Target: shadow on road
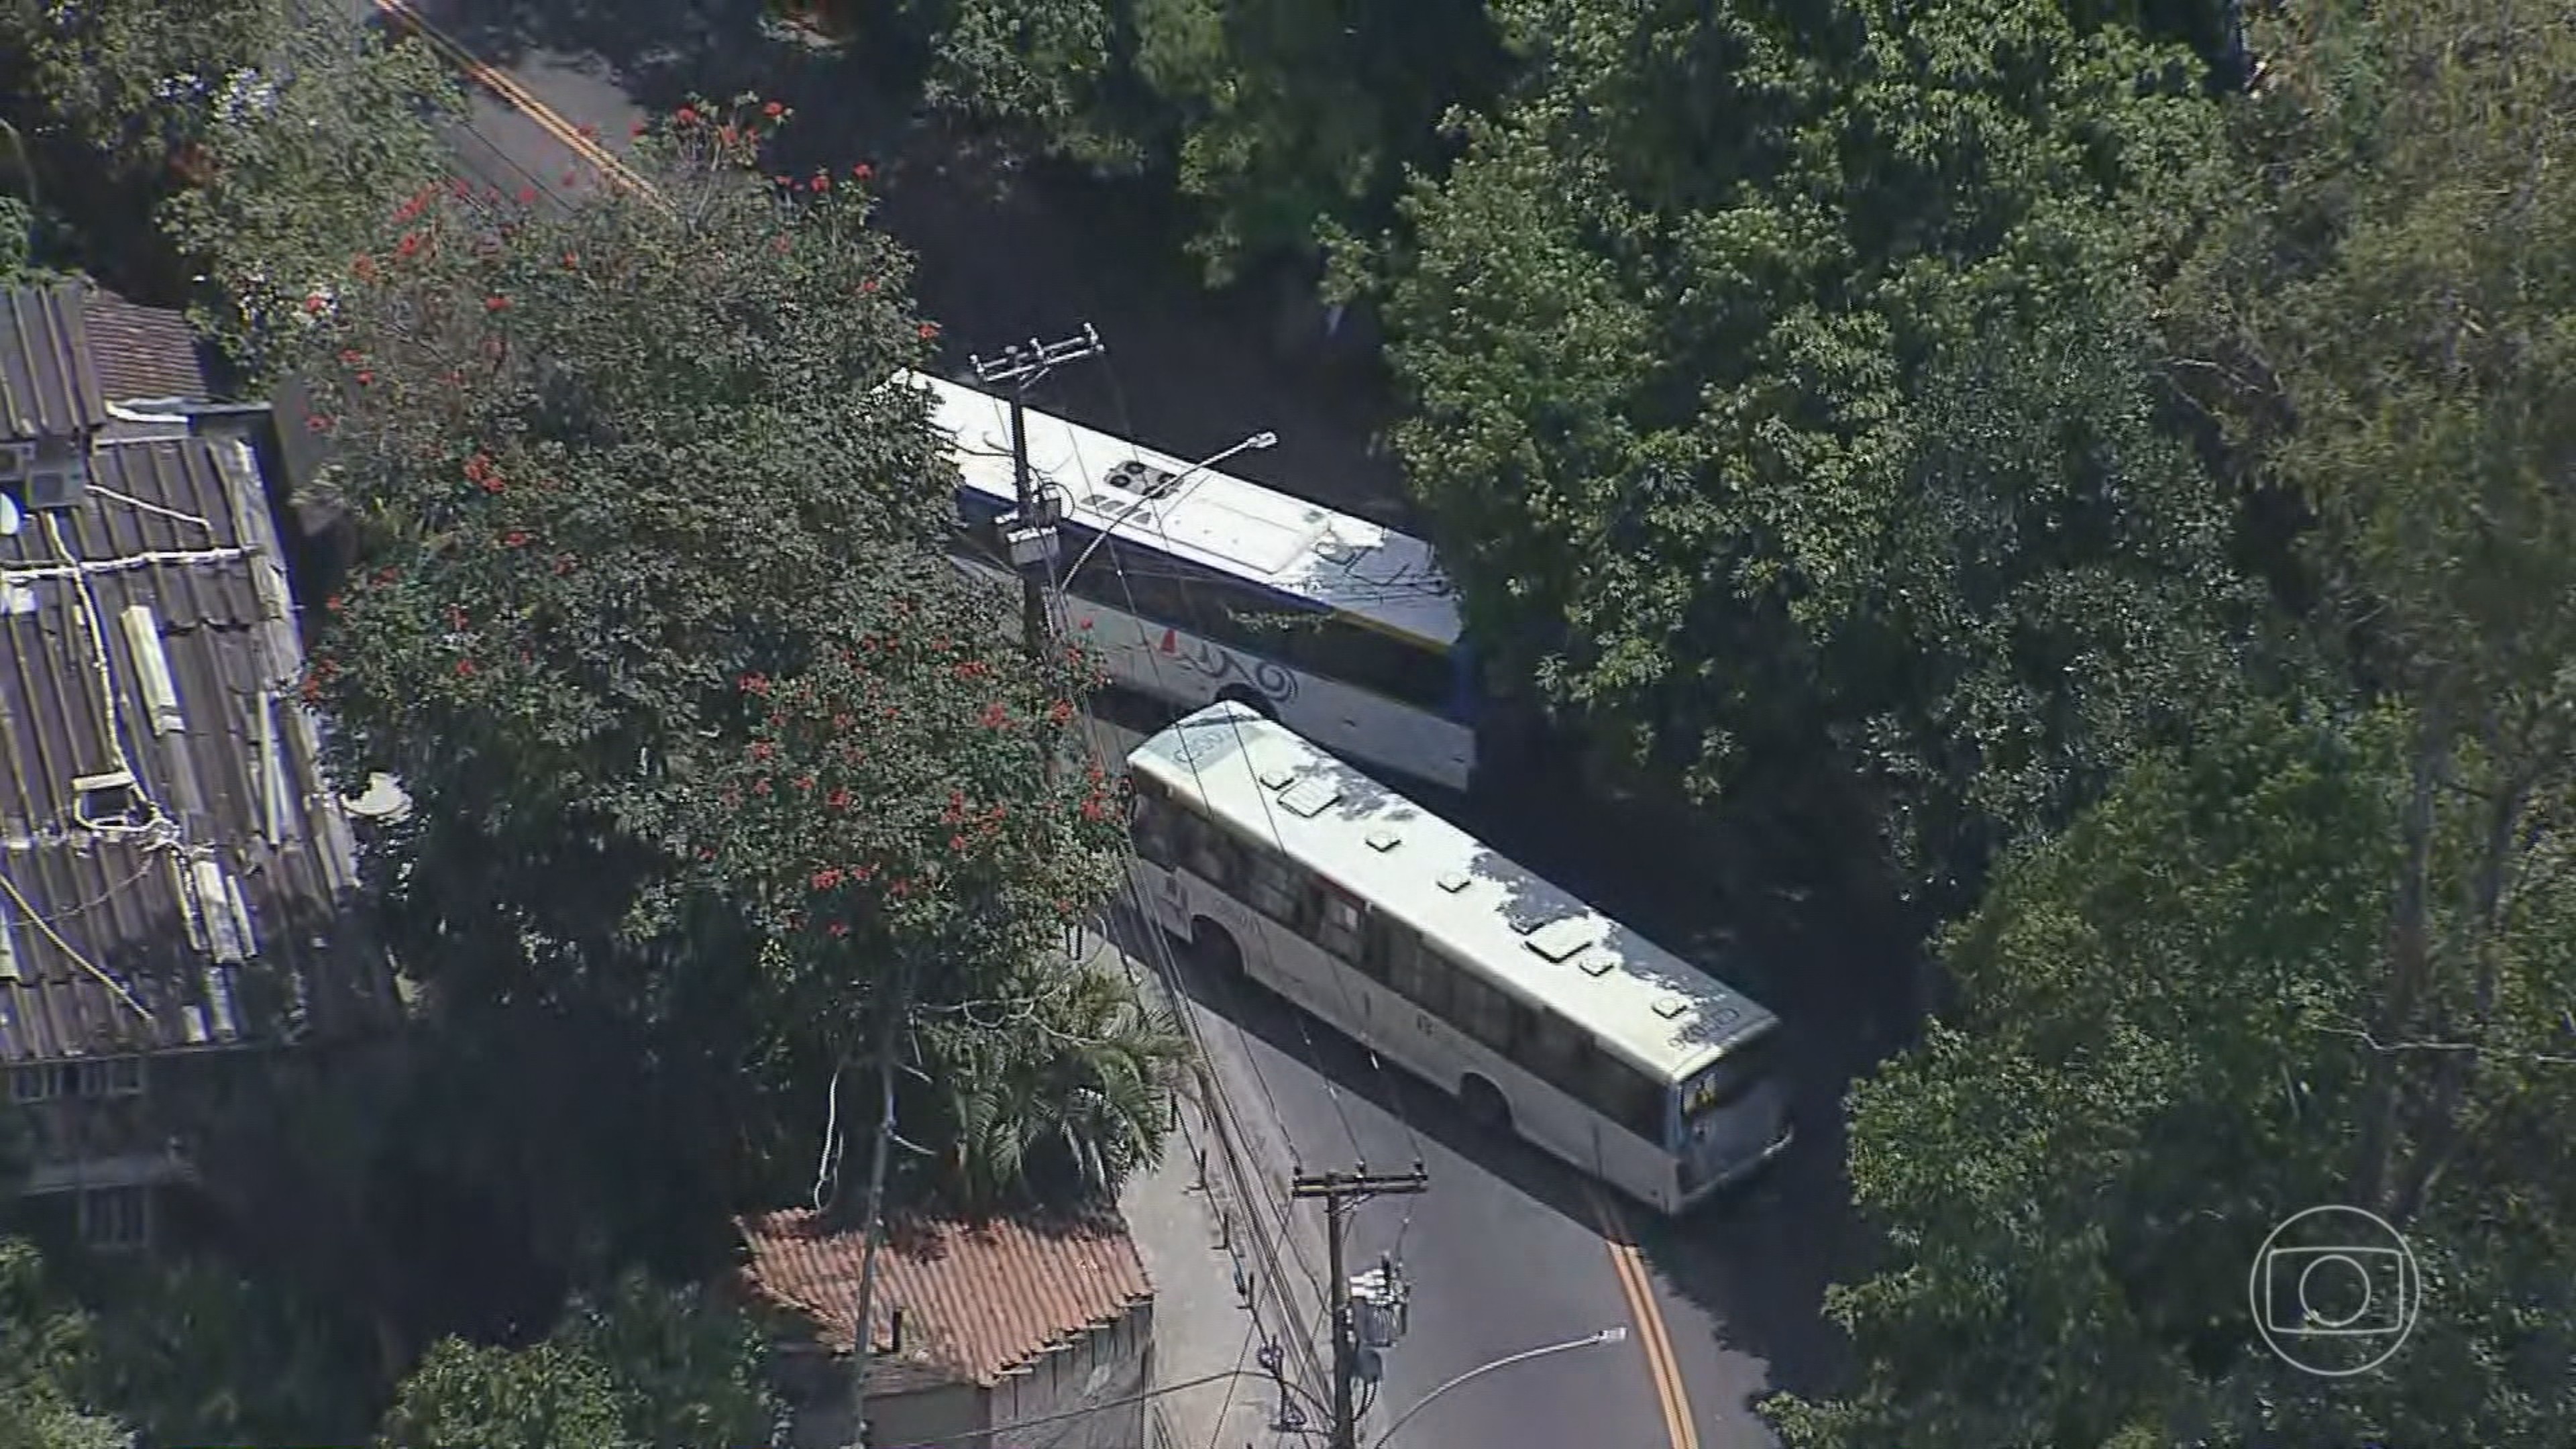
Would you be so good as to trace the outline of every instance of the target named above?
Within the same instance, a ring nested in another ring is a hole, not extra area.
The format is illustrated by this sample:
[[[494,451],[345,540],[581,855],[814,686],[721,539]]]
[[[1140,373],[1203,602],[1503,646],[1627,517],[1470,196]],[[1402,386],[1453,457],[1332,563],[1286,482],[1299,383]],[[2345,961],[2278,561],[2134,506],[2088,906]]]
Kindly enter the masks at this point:
[[[415,0],[431,21],[551,104],[561,95],[607,87],[644,111],[667,112],[692,98],[755,92],[796,108],[771,160],[785,172],[872,166],[883,203],[878,220],[918,256],[915,291],[924,313],[941,323],[948,371],[964,373],[969,355],[1096,326],[1111,350],[1104,359],[1064,370],[1031,399],[1040,407],[1183,458],[1203,457],[1258,429],[1277,432],[1279,446],[1230,464],[1243,475],[1388,525],[1405,526],[1409,517],[1397,467],[1378,442],[1391,416],[1389,386],[1375,359],[1323,346],[1323,317],[1298,274],[1267,274],[1212,294],[1181,249],[1189,221],[1164,200],[1167,186],[1100,178],[1060,165],[1028,164],[923,112],[905,74],[909,60],[864,42],[847,53],[818,52],[771,34],[758,0]]]

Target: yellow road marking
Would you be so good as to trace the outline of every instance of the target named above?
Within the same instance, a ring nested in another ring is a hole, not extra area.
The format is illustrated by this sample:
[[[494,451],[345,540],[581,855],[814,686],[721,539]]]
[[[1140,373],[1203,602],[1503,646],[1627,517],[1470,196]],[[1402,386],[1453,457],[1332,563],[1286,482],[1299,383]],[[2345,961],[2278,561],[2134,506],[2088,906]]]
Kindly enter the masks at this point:
[[[525,116],[598,172],[609,184],[659,203],[661,198],[653,186],[603,146],[562,117],[509,76],[483,60],[434,26],[407,0],[371,0],[379,12],[391,24],[418,37],[463,74]]]
[[[1640,1250],[1635,1246],[1619,1207],[1597,1187],[1586,1184],[1586,1192],[1596,1216],[1635,1325],[1672,1449],[1699,1449],[1699,1437],[1685,1385],[1672,1352],[1669,1335],[1652,1290],[1652,1281]]]

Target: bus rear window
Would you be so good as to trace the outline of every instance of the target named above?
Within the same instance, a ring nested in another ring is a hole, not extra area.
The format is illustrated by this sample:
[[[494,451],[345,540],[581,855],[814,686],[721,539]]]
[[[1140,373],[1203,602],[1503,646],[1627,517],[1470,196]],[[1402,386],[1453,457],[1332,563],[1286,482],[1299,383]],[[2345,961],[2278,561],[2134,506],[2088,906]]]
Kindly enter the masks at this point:
[[[1736,1044],[1718,1061],[1691,1078],[1680,1088],[1682,1113],[1685,1120],[1726,1109],[1741,1099],[1750,1088],[1772,1072],[1776,1055],[1776,1028]]]

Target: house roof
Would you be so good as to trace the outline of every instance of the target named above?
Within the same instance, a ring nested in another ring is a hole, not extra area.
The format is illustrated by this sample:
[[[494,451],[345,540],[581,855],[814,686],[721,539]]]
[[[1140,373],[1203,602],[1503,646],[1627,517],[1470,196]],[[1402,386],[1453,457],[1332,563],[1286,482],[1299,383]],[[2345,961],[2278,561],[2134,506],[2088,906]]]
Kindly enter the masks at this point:
[[[892,1226],[879,1256],[873,1339],[882,1353],[891,1345],[895,1311],[902,1311],[902,1345],[893,1359],[928,1377],[989,1387],[1051,1348],[1114,1321],[1153,1295],[1143,1262],[1123,1225],[1113,1220],[1050,1221],[1031,1218],[1002,1218],[984,1222],[916,1221]],[[806,1318],[825,1347],[844,1353],[851,1351],[863,1252],[860,1234],[824,1228],[817,1214],[799,1208],[737,1220],[750,1257],[741,1274],[752,1296]]]
[[[103,392],[87,330],[81,283],[67,283],[39,288],[0,289],[0,438],[27,440],[41,436],[62,437],[93,431],[107,420]]]
[[[349,929],[339,907],[355,884],[354,840],[321,767],[317,723],[296,695],[303,666],[280,548],[259,469],[248,444],[172,426],[149,438],[91,437],[88,494],[71,509],[24,513],[14,534],[0,535],[0,1064],[261,1042],[385,1021],[397,1008],[387,964]],[[32,369],[0,333],[0,373]],[[30,313],[23,291],[0,303],[0,317]]]
[[[204,348],[183,312],[140,305],[105,290],[92,288],[83,299],[89,352],[102,398],[112,401],[183,399],[202,402],[215,397]]]

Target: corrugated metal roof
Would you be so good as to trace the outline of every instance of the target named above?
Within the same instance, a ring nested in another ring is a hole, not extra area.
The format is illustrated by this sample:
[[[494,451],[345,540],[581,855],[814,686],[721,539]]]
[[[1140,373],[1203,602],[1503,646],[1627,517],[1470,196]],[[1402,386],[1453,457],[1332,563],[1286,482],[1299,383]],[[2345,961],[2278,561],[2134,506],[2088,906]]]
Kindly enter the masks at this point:
[[[1052,1220],[1003,1218],[979,1223],[924,1221],[892,1226],[879,1256],[874,1339],[881,1350],[890,1341],[894,1310],[902,1310],[904,1343],[894,1362],[988,1387],[1049,1349],[1116,1321],[1153,1294],[1144,1266],[1124,1226],[1113,1219]],[[753,1295],[810,1319],[823,1343],[838,1353],[851,1350],[863,1251],[860,1234],[823,1229],[817,1214],[799,1208],[738,1220],[751,1259],[742,1274]]]
[[[328,1034],[386,1021],[398,1010],[387,964],[348,928],[339,907],[355,883],[353,838],[320,765],[316,725],[294,694],[303,666],[280,548],[255,458],[240,440],[194,437],[101,443],[92,453],[92,487],[76,508],[27,514],[15,536],[0,536],[0,885],[12,980],[0,970],[0,1064],[264,1041],[308,1029]],[[98,789],[97,777],[131,774],[133,790]]]
[[[68,438],[92,432],[108,420],[85,323],[82,284],[74,282],[39,288],[0,289],[0,440],[32,440],[40,436]]]

